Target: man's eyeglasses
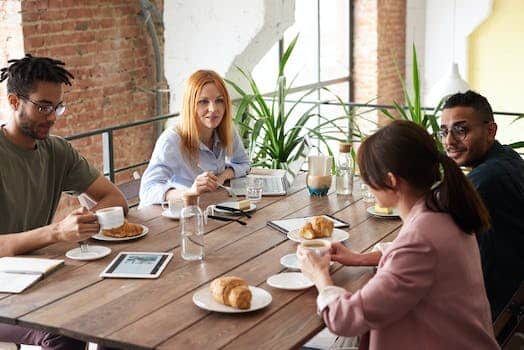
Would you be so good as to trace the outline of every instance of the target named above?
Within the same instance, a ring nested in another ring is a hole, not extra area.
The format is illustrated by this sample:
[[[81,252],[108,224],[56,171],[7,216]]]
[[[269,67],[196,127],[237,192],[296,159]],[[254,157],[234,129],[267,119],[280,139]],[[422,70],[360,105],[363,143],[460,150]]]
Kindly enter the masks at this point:
[[[454,125],[448,130],[447,128],[443,128],[438,131],[438,135],[443,139],[447,138],[447,137],[450,132],[452,136],[455,140],[459,141],[463,141],[467,136],[470,130],[475,127],[482,125],[487,124],[491,121],[483,121],[482,123],[471,125],[461,125],[463,124]]]
[[[59,117],[60,116],[65,112],[66,106],[65,104],[61,103],[55,106],[51,104],[40,103],[35,101],[34,101],[28,97],[27,96],[19,95],[20,98],[30,102],[36,106],[38,111],[43,114],[45,115],[49,115],[50,113],[54,112],[55,116]]]

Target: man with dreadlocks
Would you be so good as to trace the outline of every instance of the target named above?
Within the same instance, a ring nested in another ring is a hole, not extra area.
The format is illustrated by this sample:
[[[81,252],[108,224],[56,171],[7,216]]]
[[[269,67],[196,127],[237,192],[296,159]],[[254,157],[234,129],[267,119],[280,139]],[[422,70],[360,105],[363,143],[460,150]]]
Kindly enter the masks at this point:
[[[26,253],[59,241],[75,242],[87,239],[99,231],[99,225],[94,214],[84,208],[77,209],[60,222],[52,222],[62,191],[87,194],[97,202],[94,209],[112,206],[122,206],[127,213],[127,202],[119,189],[102,175],[64,139],[50,134],[50,129],[65,110],[62,84],[71,85],[72,74],[63,68],[64,63],[50,58],[36,57],[27,54],[23,59],[8,60],[8,66],[0,70],[0,82],[7,80],[7,99],[12,112],[7,123],[0,125],[0,213],[0,257]],[[73,339],[17,326],[0,324],[0,341],[37,345],[46,349],[84,349],[84,343]]]

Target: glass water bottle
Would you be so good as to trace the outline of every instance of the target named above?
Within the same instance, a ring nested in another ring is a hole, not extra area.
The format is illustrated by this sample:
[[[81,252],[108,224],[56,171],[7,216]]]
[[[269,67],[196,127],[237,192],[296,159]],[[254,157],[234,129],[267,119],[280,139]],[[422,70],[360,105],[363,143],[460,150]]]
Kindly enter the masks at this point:
[[[198,204],[199,195],[192,193],[187,193],[183,195],[184,206],[180,214],[181,228],[182,248],[181,255],[184,260],[202,260],[204,255],[204,216]]]
[[[351,143],[339,143],[339,154],[337,163],[336,182],[336,193],[339,195],[351,195],[353,190],[353,174],[352,161],[350,153],[351,149]]]

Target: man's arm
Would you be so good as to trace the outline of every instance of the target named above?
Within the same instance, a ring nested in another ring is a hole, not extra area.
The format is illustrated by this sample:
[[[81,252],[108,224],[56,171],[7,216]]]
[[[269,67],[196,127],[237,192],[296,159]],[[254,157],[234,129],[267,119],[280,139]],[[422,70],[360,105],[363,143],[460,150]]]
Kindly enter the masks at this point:
[[[89,186],[85,192],[90,198],[94,200],[97,204],[91,209],[93,212],[101,208],[116,206],[122,206],[124,210],[125,215],[127,215],[128,209],[127,202],[122,192],[111,182],[108,179],[101,175]]]
[[[87,239],[98,232],[100,228],[95,215],[83,207],[74,211],[61,221],[35,229],[26,232],[14,233],[0,235],[0,257],[5,256],[10,256],[22,254],[36,250],[56,242],[63,241],[76,242]]]

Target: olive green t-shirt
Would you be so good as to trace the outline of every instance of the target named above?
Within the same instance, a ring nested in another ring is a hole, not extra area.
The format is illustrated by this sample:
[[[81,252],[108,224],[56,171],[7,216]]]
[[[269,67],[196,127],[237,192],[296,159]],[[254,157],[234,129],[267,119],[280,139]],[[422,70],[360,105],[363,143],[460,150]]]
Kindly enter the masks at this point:
[[[100,176],[98,171],[64,139],[57,136],[50,136],[44,140],[38,140],[36,149],[30,150],[20,148],[7,139],[0,129],[0,234],[22,232],[43,226],[51,223],[53,217],[63,191],[83,192]]]

